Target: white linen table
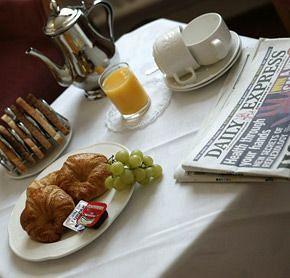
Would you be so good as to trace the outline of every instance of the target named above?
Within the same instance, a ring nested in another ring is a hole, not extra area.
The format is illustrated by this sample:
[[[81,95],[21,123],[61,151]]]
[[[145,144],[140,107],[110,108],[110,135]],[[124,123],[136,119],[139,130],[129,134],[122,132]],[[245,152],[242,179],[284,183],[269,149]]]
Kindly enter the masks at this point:
[[[53,107],[70,120],[74,132],[72,140],[66,152],[74,150],[104,141],[111,141],[123,144],[132,150],[138,148],[153,156],[156,162],[162,164],[164,171],[164,177],[160,184],[144,187],[136,186],[133,195],[126,208],[107,231],[98,239],[78,252],[61,259],[39,263],[24,261],[13,254],[8,245],[7,227],[10,214],[17,199],[33,178],[17,181],[9,179],[1,167],[0,172],[0,224],[2,229],[0,243],[0,277],[160,277],[289,277],[290,273],[289,257],[290,253],[290,187],[286,184],[177,184],[173,178],[174,170],[191,149],[193,136],[215,103],[224,77],[205,87],[191,93],[174,93],[169,107],[155,122],[144,129],[121,133],[110,132],[105,126],[105,117],[110,103],[106,98],[92,103],[86,100],[81,90],[71,86],[53,103]],[[137,30],[122,37],[117,43],[122,61],[127,59],[137,75],[154,66],[151,53],[154,40],[158,35],[177,25],[177,22],[161,19],[148,24]],[[257,40],[242,38],[243,46],[253,46]]]

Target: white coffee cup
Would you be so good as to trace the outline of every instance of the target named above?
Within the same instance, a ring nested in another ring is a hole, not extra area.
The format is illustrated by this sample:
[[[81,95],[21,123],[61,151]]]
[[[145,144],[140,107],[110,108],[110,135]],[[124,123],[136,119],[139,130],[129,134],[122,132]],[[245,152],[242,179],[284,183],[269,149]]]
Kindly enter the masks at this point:
[[[231,44],[231,35],[229,30],[223,19],[220,14],[214,13],[208,13],[200,16],[196,18],[189,22],[182,32],[182,37],[186,45],[197,62],[201,65],[209,65],[213,64],[226,57],[229,51]]]
[[[180,26],[169,31],[163,35],[157,38],[154,44],[153,49],[153,56],[156,63],[160,70],[168,77],[173,77],[178,84],[184,85],[195,82],[197,78],[195,71],[199,66],[199,65],[195,60],[186,46],[182,38],[181,31],[182,33],[182,29]]]

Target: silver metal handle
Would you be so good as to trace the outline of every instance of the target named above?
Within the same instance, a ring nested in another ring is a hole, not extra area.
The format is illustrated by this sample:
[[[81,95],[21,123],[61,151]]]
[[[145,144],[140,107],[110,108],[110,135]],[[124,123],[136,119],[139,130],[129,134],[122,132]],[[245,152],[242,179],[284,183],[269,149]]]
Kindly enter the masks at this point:
[[[95,1],[94,1],[92,6],[84,13],[86,13],[87,23],[92,32],[95,36],[94,40],[94,44],[106,54],[108,58],[112,58],[114,56],[115,52],[114,36],[113,27],[113,11],[112,7],[109,3],[104,1],[97,0]],[[100,7],[104,8],[106,15],[107,24],[109,32],[109,36],[107,37],[103,35],[99,32],[97,27],[95,26],[92,15],[94,10]]]
[[[55,15],[59,14],[60,9],[56,1],[57,0],[50,0],[49,8],[50,8],[52,14]]]
[[[103,38],[112,41],[110,42],[114,42],[114,38],[113,21],[114,17],[113,13],[113,9],[110,3],[100,0],[95,0],[91,6],[87,11],[87,14],[89,20],[89,15],[97,8],[99,7],[103,7],[105,9],[107,16],[107,21],[109,32],[109,38],[106,37],[101,34],[94,28],[93,24],[89,21],[89,22],[97,33]]]

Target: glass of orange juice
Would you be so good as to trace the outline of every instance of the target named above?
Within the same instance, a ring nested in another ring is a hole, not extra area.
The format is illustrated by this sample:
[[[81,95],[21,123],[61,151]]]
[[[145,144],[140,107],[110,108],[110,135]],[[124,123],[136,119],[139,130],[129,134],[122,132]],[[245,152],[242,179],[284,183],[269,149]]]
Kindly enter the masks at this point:
[[[99,84],[101,88],[107,96],[119,111],[122,115],[125,120],[132,120],[136,119],[145,113],[148,109],[150,105],[150,99],[146,92],[134,74],[129,67],[128,63],[120,63],[106,69],[102,74],[99,79]]]

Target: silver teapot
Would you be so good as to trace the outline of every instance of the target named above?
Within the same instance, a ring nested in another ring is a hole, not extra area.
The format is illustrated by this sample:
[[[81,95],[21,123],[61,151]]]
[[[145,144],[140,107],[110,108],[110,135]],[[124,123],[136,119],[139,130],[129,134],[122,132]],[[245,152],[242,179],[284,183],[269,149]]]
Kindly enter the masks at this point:
[[[99,76],[109,64],[111,60],[118,60],[118,55],[114,44],[113,27],[113,11],[111,5],[107,2],[99,1],[95,1],[88,8],[83,1],[81,6],[71,6],[59,8],[55,0],[51,0],[50,3],[51,14],[44,29],[44,33],[49,37],[52,38],[61,50],[63,54],[65,62],[63,66],[57,65],[39,51],[30,47],[26,53],[42,60],[48,67],[60,85],[66,87],[73,84],[80,88],[84,89],[86,96],[90,99],[101,98],[103,94],[98,84],[98,80]],[[106,11],[106,16],[109,33],[109,38],[102,35],[97,29],[92,16],[100,6]]]

